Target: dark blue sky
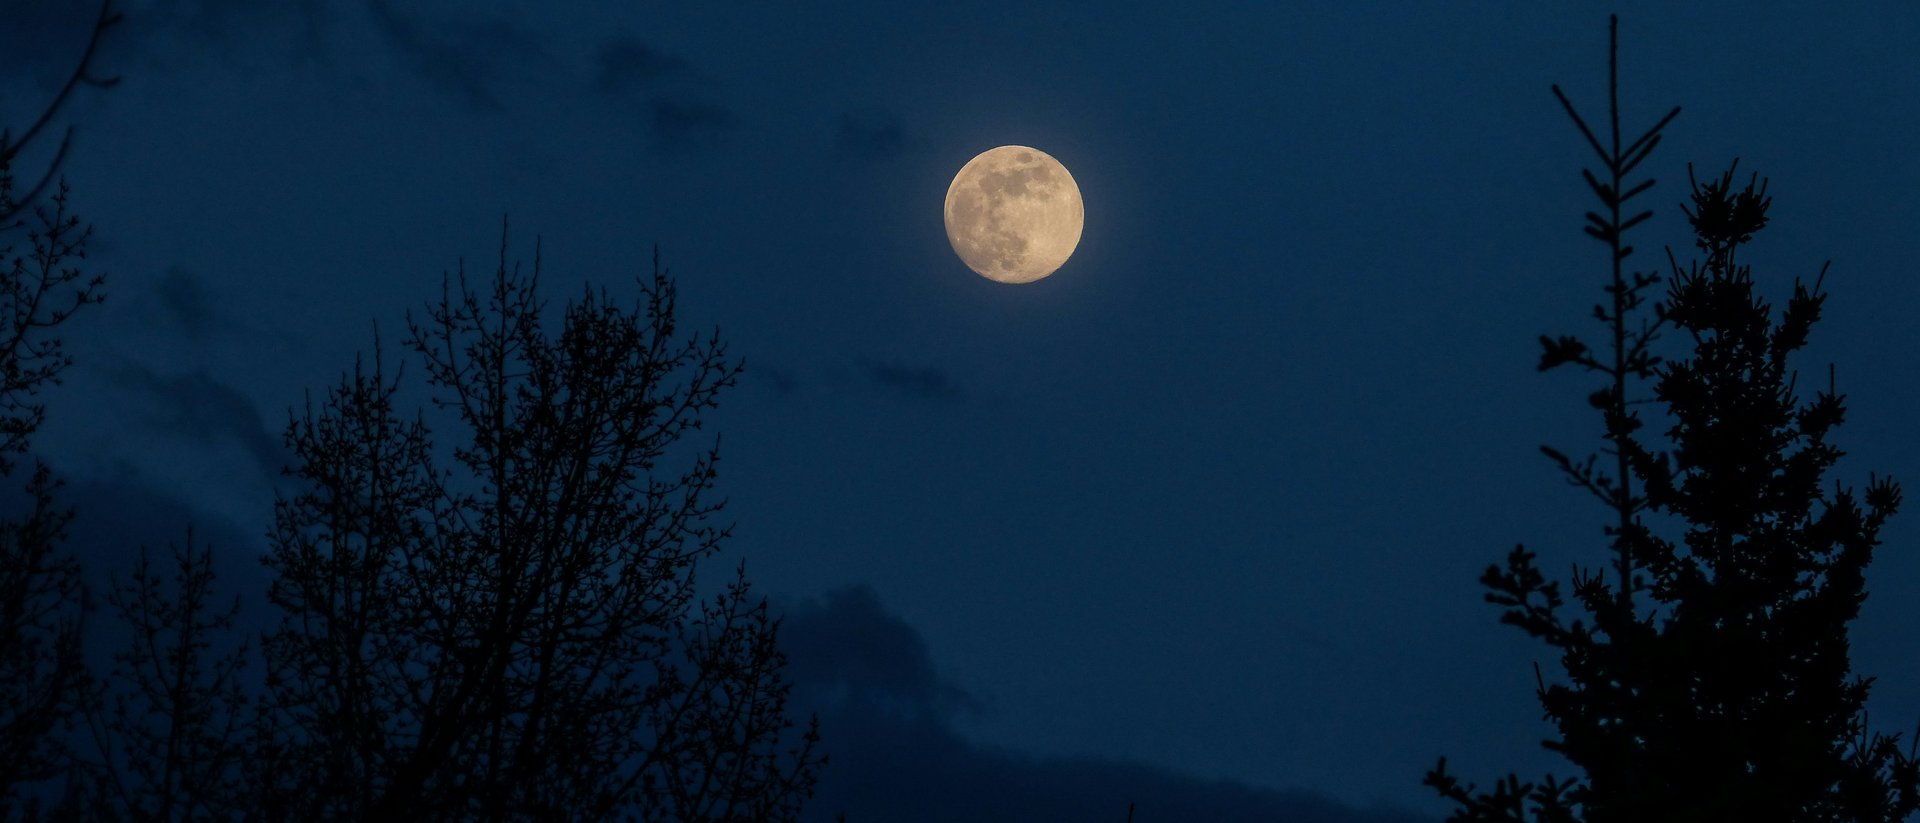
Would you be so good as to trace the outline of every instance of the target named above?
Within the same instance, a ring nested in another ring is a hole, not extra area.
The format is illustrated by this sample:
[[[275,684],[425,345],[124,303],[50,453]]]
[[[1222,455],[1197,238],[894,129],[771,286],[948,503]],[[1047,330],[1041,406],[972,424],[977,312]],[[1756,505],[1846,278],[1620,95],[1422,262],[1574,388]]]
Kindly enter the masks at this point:
[[[286,413],[426,302],[459,260],[490,272],[506,214],[518,259],[541,237],[548,295],[565,296],[587,281],[626,289],[657,247],[679,280],[684,321],[719,327],[749,371],[713,422],[725,436],[723,484],[739,527],[727,554],[792,612],[795,665],[849,750],[825,792],[862,819],[927,819],[906,803],[945,805],[957,819],[1065,819],[1087,803],[1086,820],[1120,820],[1130,793],[1164,798],[1142,821],[1295,813],[1357,821],[1341,807],[1444,811],[1419,779],[1439,754],[1472,779],[1548,767],[1530,663],[1552,661],[1482,602],[1475,578],[1518,541],[1540,551],[1548,570],[1603,560],[1602,513],[1561,482],[1537,445],[1586,450],[1597,427],[1579,377],[1533,372],[1538,334],[1586,332],[1605,274],[1603,249],[1579,232],[1588,151],[1547,90],[1558,81],[1591,116],[1604,112],[1606,13],[1622,14],[1622,91],[1630,131],[1684,106],[1653,159],[1655,220],[1639,231],[1638,267],[1664,266],[1663,244],[1684,244],[1685,163],[1715,174],[1732,158],[1772,179],[1774,221],[1747,258],[1771,295],[1832,259],[1827,313],[1802,368],[1835,362],[1850,408],[1839,479],[1862,483],[1869,469],[1920,483],[1915,372],[1920,250],[1920,10],[1892,1],[1832,11],[1803,4],[1316,3],[568,4],[300,0],[267,10],[232,0],[126,2],[130,17],[106,47],[119,89],[81,95],[67,113],[81,134],[67,171],[112,298],[67,327],[77,362],[36,446],[70,478],[80,512],[117,511],[78,541],[105,568],[196,523],[221,539],[236,588],[253,598]],[[942,233],[940,200],[954,172],[980,150],[1007,143],[1041,147],[1072,170],[1087,204],[1080,250],[1055,276],[1024,287],[984,281],[956,260]],[[1913,655],[1920,512],[1892,521],[1853,637],[1856,669],[1876,676],[1872,718],[1896,730],[1920,720],[1920,664]],[[8,0],[0,41],[0,123],[22,123],[84,44],[87,2]]]

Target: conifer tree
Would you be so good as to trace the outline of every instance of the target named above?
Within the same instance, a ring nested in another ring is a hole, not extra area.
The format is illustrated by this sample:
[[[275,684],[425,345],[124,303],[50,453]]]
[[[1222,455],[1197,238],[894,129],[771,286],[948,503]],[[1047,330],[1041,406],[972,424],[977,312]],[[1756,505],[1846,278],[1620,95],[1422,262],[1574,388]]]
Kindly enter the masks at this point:
[[[1573,337],[1543,338],[1542,370],[1575,364],[1609,379],[1589,400],[1602,414],[1615,474],[1543,446],[1571,482],[1603,500],[1618,518],[1606,528],[1616,552],[1612,573],[1575,568],[1570,590],[1588,616],[1567,622],[1558,582],[1549,582],[1523,546],[1483,574],[1487,600],[1506,607],[1501,622],[1519,626],[1559,651],[1566,682],[1541,682],[1536,694],[1558,734],[1543,745],[1567,758],[1579,776],[1531,783],[1510,775],[1484,793],[1460,784],[1441,761],[1425,780],[1455,805],[1453,821],[1898,821],[1920,808],[1920,768],[1896,738],[1866,728],[1864,705],[1871,680],[1851,672],[1846,629],[1866,596],[1864,577],[1882,526],[1901,502],[1898,484],[1871,474],[1861,495],[1824,477],[1843,453],[1828,439],[1845,414],[1844,398],[1831,382],[1807,400],[1789,357],[1804,347],[1824,305],[1824,267],[1811,288],[1798,281],[1777,317],[1739,253],[1767,223],[1771,199],[1757,174],[1737,189],[1735,168],[1693,187],[1685,212],[1703,259],[1683,266],[1669,251],[1666,297],[1637,328],[1626,321],[1658,276],[1622,273],[1623,232],[1650,216],[1645,212],[1621,222],[1619,205],[1653,183],[1625,186],[1621,176],[1643,161],[1672,115],[1622,151],[1616,95],[1610,101],[1612,150],[1607,150],[1569,104],[1567,110],[1605,164],[1611,180],[1585,175],[1612,218],[1589,212],[1589,233],[1608,244],[1615,268],[1612,310],[1595,307],[1612,332],[1610,359]],[[1643,426],[1627,399],[1628,378],[1649,379],[1670,423],[1662,449],[1635,433]],[[1661,326],[1683,332],[1689,356],[1665,363],[1649,352]]]

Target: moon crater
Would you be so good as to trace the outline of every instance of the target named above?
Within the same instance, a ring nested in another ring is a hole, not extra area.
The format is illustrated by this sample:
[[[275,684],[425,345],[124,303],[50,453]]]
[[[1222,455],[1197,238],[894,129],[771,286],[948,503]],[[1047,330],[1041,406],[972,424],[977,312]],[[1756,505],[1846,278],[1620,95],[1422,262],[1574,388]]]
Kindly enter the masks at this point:
[[[949,241],[962,262],[982,276],[1002,283],[1026,283],[1044,278],[1060,268],[1076,249],[1084,225],[1084,208],[1079,189],[1067,169],[1053,157],[1035,148],[1011,145],[994,148],[973,158],[958,172],[948,190],[945,203],[945,225]]]

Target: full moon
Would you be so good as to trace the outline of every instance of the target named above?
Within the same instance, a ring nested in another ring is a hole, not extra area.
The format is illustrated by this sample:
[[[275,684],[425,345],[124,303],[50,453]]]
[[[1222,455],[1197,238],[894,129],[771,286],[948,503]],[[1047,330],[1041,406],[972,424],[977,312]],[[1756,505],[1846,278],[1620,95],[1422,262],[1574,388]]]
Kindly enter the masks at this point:
[[[953,179],[945,199],[945,229],[954,251],[969,268],[986,278],[1003,283],[1028,283],[1044,278],[1060,268],[1076,249],[1083,230],[1084,210],[1080,191],[1067,169],[1052,156],[1031,147],[1009,145],[990,149],[967,162]]]

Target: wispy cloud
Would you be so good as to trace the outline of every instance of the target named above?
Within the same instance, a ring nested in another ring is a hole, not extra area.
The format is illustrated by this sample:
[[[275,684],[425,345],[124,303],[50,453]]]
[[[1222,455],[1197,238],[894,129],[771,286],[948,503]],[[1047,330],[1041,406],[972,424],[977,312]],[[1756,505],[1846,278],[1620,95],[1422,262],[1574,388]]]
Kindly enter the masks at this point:
[[[880,711],[901,720],[940,721],[958,711],[979,709],[976,698],[938,674],[925,642],[911,626],[885,610],[872,588],[854,585],[793,606],[786,613],[780,644],[792,659],[791,675],[803,691],[804,698],[817,708]]]
[[[226,648],[271,625],[277,614],[265,596],[270,574],[259,561],[267,546],[254,524],[241,524],[199,507],[125,464],[112,476],[88,479],[68,478],[56,495],[56,504],[74,512],[59,549],[78,560],[84,580],[96,599],[103,599],[115,581],[128,582],[142,547],[147,549],[162,579],[170,580],[169,545],[186,546],[190,529],[194,548],[210,551],[216,576],[214,602],[223,606],[237,599],[240,605],[235,631],[210,638],[217,648]],[[85,652],[97,674],[112,671],[112,656],[138,637],[132,628],[106,607],[86,620]],[[26,501],[16,492],[0,494],[0,517],[19,518],[26,510]],[[58,464],[55,473],[68,477]]]
[[[912,366],[889,362],[871,363],[867,368],[867,375],[872,382],[881,387],[926,400],[943,401],[958,401],[961,397],[961,392],[945,371],[927,366]]]
[[[842,112],[837,118],[833,146],[835,152],[842,155],[871,159],[882,159],[896,155],[911,146],[914,142],[896,115],[882,111],[864,111],[860,112]]]
[[[595,56],[590,87],[614,105],[634,105],[656,150],[669,151],[697,148],[714,143],[722,134],[739,126],[741,118],[732,110],[710,99],[696,87],[697,73],[689,61],[654,47],[631,35],[621,33],[605,39]]]
[[[781,368],[752,362],[743,372],[744,379],[765,384],[777,394],[783,396],[792,394],[799,386],[798,380],[789,372]]]
[[[290,464],[291,458],[280,437],[269,430],[254,403],[238,390],[202,371],[166,376],[136,363],[124,361],[104,366],[103,371],[112,385],[134,396],[124,406],[136,413],[142,422],[163,436],[181,438],[202,446],[228,441],[240,444],[265,478],[277,478],[282,467]]]
[[[531,64],[549,62],[549,56],[529,29],[507,18],[460,18],[444,17],[428,20],[387,0],[367,0],[368,15],[391,45],[407,59],[409,66],[432,86],[478,108],[501,109],[500,88],[509,73]]]
[[[331,0],[285,0],[266,4],[252,0],[154,0],[144,3],[137,2],[116,4],[126,10],[127,20],[133,29],[128,39],[147,41],[160,34],[200,48],[209,47],[229,52],[270,40],[277,45],[291,43],[297,48],[282,52],[283,57],[306,58],[321,56],[325,49],[325,35],[337,18]]]
[[[231,325],[212,308],[209,296],[200,278],[178,266],[168,268],[154,286],[157,302],[188,338],[198,343],[209,333]]]
[[[664,53],[629,35],[615,35],[602,44],[596,56],[593,87],[603,94],[622,94],[638,89],[651,87],[660,79],[683,73],[689,65],[684,59]]]
[[[677,148],[705,144],[736,125],[739,121],[730,111],[717,105],[694,100],[665,97],[655,97],[647,103],[648,122],[658,148]]]

